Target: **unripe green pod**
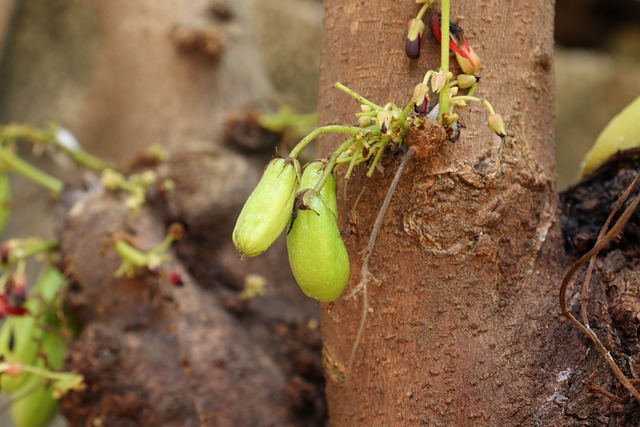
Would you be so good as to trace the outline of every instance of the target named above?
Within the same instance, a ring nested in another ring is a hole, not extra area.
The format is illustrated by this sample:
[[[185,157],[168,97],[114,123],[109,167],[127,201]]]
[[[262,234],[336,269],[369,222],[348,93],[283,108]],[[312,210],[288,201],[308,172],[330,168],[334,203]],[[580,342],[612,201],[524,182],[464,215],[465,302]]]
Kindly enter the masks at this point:
[[[22,388],[21,388],[12,396],[14,400],[11,405],[10,411],[13,422],[16,427],[43,427],[48,424],[58,411],[58,400],[53,397],[53,385],[46,386],[46,379],[36,374],[29,374],[27,380]],[[42,363],[37,367],[44,367]]]
[[[16,427],[45,427],[55,415],[58,409],[58,400],[54,396],[54,388],[52,384],[47,385],[47,381],[42,376],[32,373],[27,373],[25,382],[12,396],[13,400],[10,409],[12,419]],[[61,368],[68,349],[66,342],[59,334],[51,332],[45,332],[43,337],[41,350],[44,356],[37,359],[35,366],[39,368],[47,368],[55,371]],[[44,360],[48,361],[46,367]]]
[[[16,362],[26,365],[32,365],[36,362],[39,349],[46,352],[40,345],[44,346],[44,340],[43,336],[52,334],[46,332],[42,325],[53,326],[58,323],[56,308],[52,304],[62,288],[66,285],[67,279],[54,267],[47,265],[41,273],[37,283],[31,292],[25,304],[31,314],[7,317],[0,329],[0,356],[4,362],[12,363]],[[0,376],[0,392],[11,393],[22,388],[30,374],[23,373],[17,376],[7,375]],[[36,320],[33,314],[43,314]],[[58,365],[62,365],[62,359]]]
[[[322,302],[331,302],[337,299],[343,291],[349,279],[350,265],[348,255],[339,231],[337,221],[336,182],[332,174],[319,193],[311,189],[318,181],[323,171],[314,163],[306,168],[301,179],[301,185],[302,191],[297,195],[298,210],[287,238],[288,255],[291,269],[297,282],[305,294]]]
[[[40,345],[39,344],[42,334],[42,329],[36,325],[36,319],[30,315],[22,316],[11,316],[6,319],[0,331],[0,355],[4,362],[11,363],[18,362],[22,364],[30,365],[35,362]],[[0,391],[8,393],[12,393],[23,385],[29,374],[23,373],[17,376],[7,375],[0,376]]]
[[[258,255],[267,250],[282,232],[290,221],[299,177],[299,162],[295,159],[274,158],[267,166],[260,181],[247,200],[237,220],[233,233],[233,243],[242,256],[250,257]]]
[[[640,95],[612,119],[600,133],[594,145],[585,156],[582,163],[582,177],[602,165],[611,156],[620,151],[638,147],[640,144],[640,111]]]

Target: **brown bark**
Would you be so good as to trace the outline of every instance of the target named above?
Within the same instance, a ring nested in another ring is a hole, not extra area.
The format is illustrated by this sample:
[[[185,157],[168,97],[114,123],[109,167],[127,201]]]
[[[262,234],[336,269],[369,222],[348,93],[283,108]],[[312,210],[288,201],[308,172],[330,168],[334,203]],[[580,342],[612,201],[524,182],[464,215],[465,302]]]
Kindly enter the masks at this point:
[[[485,125],[486,111],[474,104],[461,112],[462,132],[459,141],[444,144],[434,158],[410,163],[394,197],[371,260],[369,292],[371,311],[351,372],[345,371],[361,315],[361,299],[342,300],[325,307],[322,320],[329,414],[332,425],[528,425],[556,420],[560,413],[553,394],[560,386],[556,376],[576,354],[575,333],[559,321],[556,292],[561,272],[561,244],[555,188],[552,134],[553,106],[552,33],[553,2],[452,1],[452,19],[458,20],[484,65],[478,96],[489,98],[508,123],[508,137],[502,142]],[[438,46],[428,35],[419,60],[411,63],[404,55],[402,37],[406,22],[418,9],[412,2],[392,6],[384,1],[358,2],[336,0],[326,1],[320,110],[323,123],[350,122],[359,105],[331,86],[338,80],[377,103],[395,102],[398,106],[408,101],[413,87],[428,69],[439,68]],[[392,160],[371,179],[354,179],[348,183],[341,213],[351,210],[359,193],[357,233],[346,239],[352,261],[351,287],[359,281],[360,255],[397,163]]]

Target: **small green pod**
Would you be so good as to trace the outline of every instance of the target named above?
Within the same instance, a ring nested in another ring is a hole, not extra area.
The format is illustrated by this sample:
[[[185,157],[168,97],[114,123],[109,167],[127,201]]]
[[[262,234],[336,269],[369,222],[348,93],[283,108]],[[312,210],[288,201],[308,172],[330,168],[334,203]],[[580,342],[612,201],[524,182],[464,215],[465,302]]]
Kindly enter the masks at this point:
[[[275,158],[267,166],[260,181],[247,200],[237,220],[233,233],[233,243],[242,256],[247,257],[257,256],[267,250],[282,232],[290,221],[299,178],[299,164],[296,159],[286,158]]]
[[[350,267],[348,255],[340,234],[337,221],[336,182],[332,174],[319,193],[311,189],[318,181],[323,171],[313,163],[305,169],[301,181],[302,191],[297,195],[298,210],[287,238],[288,255],[291,269],[297,282],[305,294],[322,302],[331,302],[336,300],[343,291],[349,279]]]
[[[10,412],[13,423],[17,427],[45,427],[51,421],[58,411],[58,401],[53,396],[53,385],[47,385],[47,380],[37,374],[29,374],[24,386],[13,394],[13,401],[10,408]],[[40,368],[45,368],[44,363],[35,365]]]
[[[582,163],[582,171],[581,175],[583,176],[596,169],[606,162],[608,158],[618,152],[640,146],[640,111],[640,96],[639,96],[614,117],[610,121],[601,132],[593,146],[585,156]]]
[[[33,364],[36,359],[40,347],[39,343],[42,335],[42,329],[36,325],[36,319],[30,315],[22,316],[11,316],[6,319],[0,331],[0,356],[4,362],[11,363],[17,362],[28,365]],[[29,374],[23,373],[16,376],[4,375],[0,376],[0,387],[2,392],[11,393],[21,387],[25,382]]]

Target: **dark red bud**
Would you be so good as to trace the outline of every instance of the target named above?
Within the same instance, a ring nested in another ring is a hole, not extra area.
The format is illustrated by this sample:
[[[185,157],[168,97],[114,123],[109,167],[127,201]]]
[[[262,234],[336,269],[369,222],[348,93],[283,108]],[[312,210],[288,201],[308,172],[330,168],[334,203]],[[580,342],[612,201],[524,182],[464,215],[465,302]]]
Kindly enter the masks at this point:
[[[0,260],[4,265],[8,262],[10,254],[10,246],[9,242],[4,242],[0,247]]]
[[[173,270],[169,272],[169,279],[171,284],[175,287],[182,287],[184,284],[182,278],[178,272],[174,270]]]
[[[419,58],[420,54],[420,48],[421,38],[419,35],[415,40],[411,40],[407,38],[405,44],[405,52],[407,56],[411,59],[415,59]]]
[[[382,134],[386,134],[388,130],[386,123],[383,122],[380,127]]]
[[[423,101],[420,105],[415,105],[414,107],[414,111],[417,113],[415,114],[423,115],[427,113],[428,109],[428,99],[425,97]]]

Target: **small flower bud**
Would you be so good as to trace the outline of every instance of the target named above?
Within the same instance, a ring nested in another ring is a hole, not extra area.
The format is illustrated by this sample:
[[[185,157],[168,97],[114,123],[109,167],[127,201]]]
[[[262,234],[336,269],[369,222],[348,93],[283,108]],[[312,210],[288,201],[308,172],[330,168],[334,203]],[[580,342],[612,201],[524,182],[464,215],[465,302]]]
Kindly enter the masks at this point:
[[[431,86],[432,90],[434,93],[438,93],[442,90],[446,83],[446,78],[442,72],[440,72],[431,77]]]
[[[425,83],[420,83],[414,87],[413,95],[415,102],[414,110],[417,114],[422,115],[426,114],[428,109],[428,87]]]
[[[459,74],[456,79],[458,84],[459,89],[467,89],[469,88],[479,81],[479,76],[475,75],[465,74]]]
[[[406,41],[405,46],[405,52],[408,57],[412,59],[417,59],[420,54],[420,45],[423,34],[424,34],[425,26],[424,22],[420,19],[413,18],[408,21],[408,28]]]
[[[125,180],[124,176],[120,173],[112,169],[108,168],[102,171],[101,180],[102,184],[106,189],[114,191],[118,189],[119,187]]]
[[[376,119],[382,133],[382,134],[386,134],[388,133],[391,122],[392,115],[390,111],[388,110],[383,110],[378,112]]]
[[[371,117],[367,116],[362,116],[358,117],[358,123],[360,127],[365,128],[371,125],[371,121],[372,123]]]
[[[168,275],[169,276],[169,280],[172,286],[177,287],[182,287],[184,284],[183,280],[180,274],[175,270],[171,270]]]
[[[444,113],[442,117],[444,127],[450,127],[459,120],[459,117],[457,113]]]
[[[500,114],[493,113],[488,116],[488,124],[492,131],[502,138],[506,137],[506,132],[503,120]]]
[[[286,227],[291,218],[296,190],[298,185],[299,165],[297,159],[291,159],[275,158],[267,166],[260,181],[246,202],[238,218],[233,233],[233,243],[242,256],[256,256],[267,250]]]
[[[456,58],[459,65],[463,72],[467,74],[478,74],[481,64],[479,57],[468,44],[465,39],[465,45],[466,49],[463,50],[463,53],[455,52]]]
[[[452,105],[458,107],[463,107],[467,106],[467,102],[465,100],[459,99],[454,99],[456,100],[452,100]]]

